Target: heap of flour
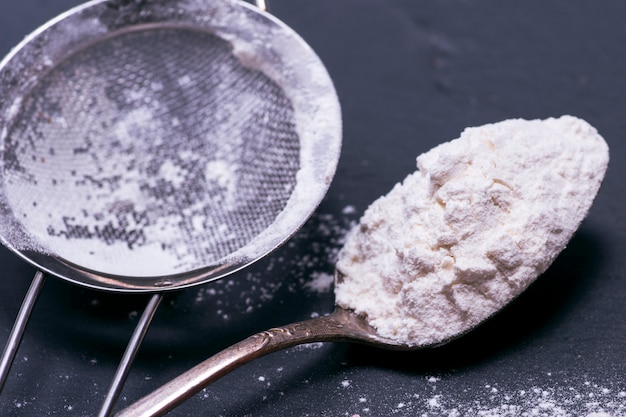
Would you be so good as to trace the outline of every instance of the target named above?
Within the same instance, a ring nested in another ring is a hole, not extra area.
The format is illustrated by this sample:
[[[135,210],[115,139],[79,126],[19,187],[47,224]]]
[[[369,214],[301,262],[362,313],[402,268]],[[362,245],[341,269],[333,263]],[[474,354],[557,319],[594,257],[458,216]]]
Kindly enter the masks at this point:
[[[466,129],[458,139],[440,145],[417,157],[417,170],[369,207],[340,252],[337,267],[339,277],[335,290],[337,304],[363,314],[380,335],[411,346],[438,344],[470,329],[490,316],[514,298],[548,267],[564,247],[586,215],[598,191],[608,164],[608,148],[602,137],[586,122],[570,115],[556,119],[538,120],[512,120]]]

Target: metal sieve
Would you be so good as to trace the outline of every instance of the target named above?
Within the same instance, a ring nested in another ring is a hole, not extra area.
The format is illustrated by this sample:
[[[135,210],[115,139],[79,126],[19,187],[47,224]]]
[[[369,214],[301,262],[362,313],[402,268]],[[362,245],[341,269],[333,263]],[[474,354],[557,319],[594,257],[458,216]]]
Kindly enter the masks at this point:
[[[47,273],[87,287],[111,291],[156,293],[140,322],[110,391],[119,390],[130,362],[157,307],[161,291],[197,285],[231,274],[266,255],[290,237],[314,211],[328,188],[339,157],[341,137],[341,113],[332,81],[317,55],[295,32],[267,13],[239,0],[96,0],[74,8],[51,21],[26,38],[0,64],[0,239],[5,246],[39,269],[4,354],[0,382],[4,381],[30,311]]]

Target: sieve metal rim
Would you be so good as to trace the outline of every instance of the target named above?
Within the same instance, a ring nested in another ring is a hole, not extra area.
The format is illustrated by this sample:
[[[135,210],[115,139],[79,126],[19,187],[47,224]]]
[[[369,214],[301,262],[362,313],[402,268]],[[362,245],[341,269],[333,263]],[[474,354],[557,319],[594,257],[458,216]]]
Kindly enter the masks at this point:
[[[198,30],[216,31],[225,39],[238,31],[257,29],[250,40],[265,49],[263,53],[278,54],[290,71],[274,72],[269,78],[282,77],[280,84],[287,90],[295,81],[306,79],[308,89],[324,96],[323,111],[318,108],[313,118],[305,111],[297,111],[299,122],[316,126],[307,131],[307,151],[301,152],[311,159],[318,158],[316,172],[307,172],[316,179],[317,189],[299,189],[298,184],[282,214],[296,206],[299,212],[280,217],[253,241],[267,241],[250,252],[250,243],[229,257],[202,268],[178,274],[146,277],[121,276],[92,271],[58,257],[37,246],[26,248],[16,243],[16,236],[23,240],[30,235],[12,215],[4,194],[4,185],[0,183],[0,241],[18,256],[45,272],[77,284],[93,288],[122,292],[156,292],[184,288],[220,278],[239,270],[262,258],[288,240],[310,216],[322,200],[335,173],[341,146],[341,111],[331,79],[318,56],[298,34],[278,19],[241,0],[222,0],[203,3],[207,15],[222,14],[222,18],[232,23],[234,17],[244,18],[255,27],[240,28],[233,26],[210,27],[211,22],[205,20],[206,27],[194,22]],[[133,1],[93,0],[67,11],[46,23],[29,35],[0,62],[0,118],[0,144],[4,143],[3,129],[11,122],[11,115],[20,99],[37,82],[36,77],[30,78],[28,71],[19,71],[20,76],[26,75],[22,81],[16,80],[16,74],[9,73],[16,68],[15,61],[25,57],[38,68],[21,68],[39,73],[53,67],[71,53],[60,48],[50,51],[51,56],[34,59],[28,54],[50,45],[50,38],[71,26],[74,30],[87,20],[113,6],[133,7]],[[184,5],[188,7],[199,7],[194,0],[154,0],[145,2],[149,6]],[[78,41],[81,47],[98,37],[108,34],[111,29],[94,25],[88,35]],[[142,21],[141,16],[134,16],[138,20],[128,25],[118,22],[107,22],[117,30],[154,22],[149,19]],[[300,99],[294,101],[294,105],[304,109],[320,106],[321,101],[311,101]],[[313,163],[309,160],[302,161],[307,168]],[[273,68],[263,68],[264,73],[272,72]],[[170,20],[155,23],[171,25]],[[262,42],[271,40],[272,44]],[[239,41],[234,38],[226,40]]]

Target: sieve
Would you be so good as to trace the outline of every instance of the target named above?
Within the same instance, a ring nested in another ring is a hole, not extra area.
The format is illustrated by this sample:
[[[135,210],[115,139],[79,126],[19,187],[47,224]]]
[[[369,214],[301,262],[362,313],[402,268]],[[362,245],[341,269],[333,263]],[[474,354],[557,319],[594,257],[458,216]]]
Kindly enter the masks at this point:
[[[264,10],[265,1],[256,1],[256,6],[237,0],[94,0],[67,11],[26,37],[0,64],[0,240],[9,249],[38,269],[24,301],[2,357],[0,387],[5,381],[35,300],[48,274],[97,290],[153,294],[127,347],[99,415],[108,415],[164,291],[206,283],[237,271],[258,260],[285,242],[311,215],[328,189],[337,164],[341,141],[341,116],[337,96],[327,71],[313,50],[292,30]]]

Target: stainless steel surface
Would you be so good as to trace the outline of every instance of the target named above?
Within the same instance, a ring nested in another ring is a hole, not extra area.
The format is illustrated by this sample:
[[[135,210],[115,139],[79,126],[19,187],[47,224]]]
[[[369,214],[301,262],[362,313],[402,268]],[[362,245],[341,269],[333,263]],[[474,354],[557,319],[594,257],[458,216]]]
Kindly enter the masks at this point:
[[[298,35],[276,19],[249,4],[235,0],[200,2],[157,0],[140,5],[132,1],[96,0],[68,11],[29,36],[0,63],[0,126],[3,153],[0,189],[0,239],[9,248],[41,270],[82,285],[117,291],[160,291],[190,286],[216,279],[243,268],[276,248],[297,230],[317,206],[329,186],[338,161],[341,139],[341,116],[334,87],[321,61]]]
[[[476,328],[480,322],[456,334],[428,345],[408,345],[380,335],[368,322],[366,318],[340,306],[335,306],[334,311],[328,315],[269,329],[253,335],[225,349],[188,370],[116,414],[116,417],[158,417],[167,413],[220,378],[253,360],[274,352],[299,345],[320,342],[356,342],[374,347],[400,351],[408,351],[438,347],[446,344]],[[335,282],[342,280],[341,272],[335,271]]]
[[[162,300],[162,294],[153,294],[139,320],[126,348],[103,403],[97,417],[108,417],[110,414],[120,394],[131,367],[133,361],[141,344],[144,339],[158,307]]]
[[[123,292],[155,292],[181,288],[215,280],[250,265],[281,245],[302,225],[321,201],[335,172],[341,141],[341,117],[334,87],[321,61],[300,37],[281,22],[249,4],[235,0],[207,2],[159,0],[139,4],[133,1],[93,0],[61,14],[25,38],[0,63],[0,174],[0,239],[5,246],[40,270],[31,288],[39,288],[45,272],[86,287]],[[162,296],[155,294],[138,323],[107,394],[99,416],[107,417],[117,397]],[[3,355],[0,383],[5,381],[38,291],[29,291]]]
[[[179,376],[118,413],[115,417],[155,417],[163,415],[213,382],[239,367],[253,360],[276,351],[303,344],[318,342],[334,342],[343,341],[364,343],[377,347],[398,350],[410,350],[415,349],[390,339],[380,337],[364,318],[338,306],[334,312],[329,315],[270,329],[256,334],[218,353]]]
[[[0,360],[0,394],[5,383],[10,371],[10,369],[24,334],[29,318],[38,296],[43,288],[46,278],[44,273],[37,271],[25,296],[10,333]]]
[[[255,0],[255,3],[257,7],[264,11],[269,11],[269,4],[268,0]]]

